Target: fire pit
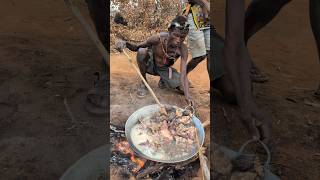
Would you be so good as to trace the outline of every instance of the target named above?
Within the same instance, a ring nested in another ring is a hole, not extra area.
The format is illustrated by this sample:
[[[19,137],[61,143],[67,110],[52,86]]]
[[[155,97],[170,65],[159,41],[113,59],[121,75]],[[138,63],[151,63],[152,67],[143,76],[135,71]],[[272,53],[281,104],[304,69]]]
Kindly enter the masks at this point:
[[[111,143],[112,147],[110,161],[110,173],[112,178],[117,179],[130,179],[130,177],[134,179],[140,179],[148,177],[152,179],[157,179],[161,177],[166,179],[179,177],[183,175],[188,176],[187,174],[193,173],[193,176],[196,176],[197,171],[194,169],[198,169],[199,163],[196,156],[186,161],[177,163],[165,163],[152,161],[145,158],[141,156],[131,149],[129,142],[124,137],[124,132],[118,131],[110,134],[111,136]]]

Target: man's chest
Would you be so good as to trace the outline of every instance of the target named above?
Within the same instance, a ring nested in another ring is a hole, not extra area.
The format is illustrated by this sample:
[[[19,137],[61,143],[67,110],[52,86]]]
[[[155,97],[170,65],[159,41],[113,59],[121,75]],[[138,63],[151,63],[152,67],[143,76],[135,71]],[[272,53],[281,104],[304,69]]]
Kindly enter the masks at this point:
[[[160,46],[157,46],[153,48],[153,54],[155,59],[158,63],[165,64],[172,64],[179,59],[181,55],[181,51],[179,47],[175,48],[164,49]]]

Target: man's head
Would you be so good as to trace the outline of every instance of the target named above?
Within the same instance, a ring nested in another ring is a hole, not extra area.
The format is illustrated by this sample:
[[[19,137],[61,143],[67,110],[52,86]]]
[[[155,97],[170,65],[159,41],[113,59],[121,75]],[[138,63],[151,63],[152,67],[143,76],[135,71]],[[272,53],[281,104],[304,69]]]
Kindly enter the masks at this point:
[[[178,15],[180,16],[177,16],[172,20],[168,29],[169,33],[169,37],[170,45],[173,46],[180,46],[180,45],[185,39],[188,34],[189,30],[189,26],[187,23],[187,18],[184,16]]]

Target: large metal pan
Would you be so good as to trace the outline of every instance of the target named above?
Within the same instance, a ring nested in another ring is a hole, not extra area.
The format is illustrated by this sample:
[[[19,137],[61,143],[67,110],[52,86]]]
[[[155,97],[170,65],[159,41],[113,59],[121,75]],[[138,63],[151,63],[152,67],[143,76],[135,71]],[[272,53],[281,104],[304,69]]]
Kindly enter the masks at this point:
[[[150,157],[139,150],[137,149],[133,143],[134,139],[131,138],[131,130],[134,125],[138,123],[139,118],[141,118],[151,116],[155,113],[159,111],[160,109],[159,105],[155,104],[153,105],[145,106],[138,110],[133,113],[128,119],[125,125],[125,134],[131,148],[140,156],[146,159],[158,162],[169,163],[176,163],[185,161],[193,157],[197,154],[198,150],[198,148],[195,149],[189,154],[176,159],[166,160],[158,159],[151,157]],[[193,116],[192,120],[198,132],[198,135],[200,146],[202,146],[204,142],[205,134],[204,129],[201,122],[197,117]],[[172,107],[179,108],[175,106],[174,106]],[[171,106],[169,105],[164,105],[167,106]]]

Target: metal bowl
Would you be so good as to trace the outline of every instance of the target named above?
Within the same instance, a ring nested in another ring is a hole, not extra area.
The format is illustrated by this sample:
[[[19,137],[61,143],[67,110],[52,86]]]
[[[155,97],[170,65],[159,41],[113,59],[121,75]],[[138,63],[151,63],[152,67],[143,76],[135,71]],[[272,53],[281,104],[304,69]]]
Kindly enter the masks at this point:
[[[137,149],[133,143],[134,140],[131,137],[131,130],[134,125],[138,123],[139,119],[144,117],[151,116],[155,113],[159,111],[160,109],[159,105],[156,104],[143,107],[133,113],[128,119],[125,125],[125,134],[131,148],[140,156],[146,159],[158,162],[169,163],[176,163],[185,161],[192,158],[193,157],[197,154],[199,148],[195,148],[191,153],[186,155],[179,158],[167,160],[159,159],[151,157],[150,157],[142,152],[138,149]],[[204,129],[201,122],[197,117],[193,116],[192,120],[198,132],[198,136],[200,144],[200,146],[202,146],[204,142],[205,134]],[[164,105],[173,107],[177,108],[179,107],[168,105]]]

